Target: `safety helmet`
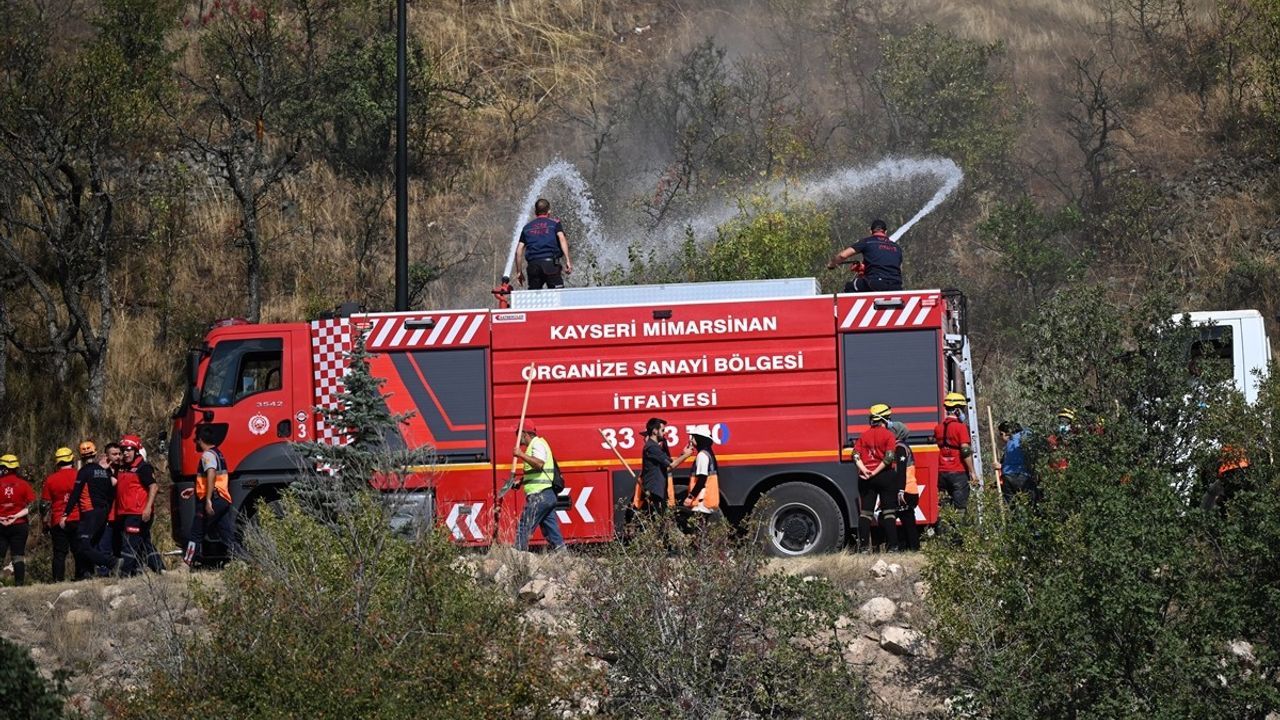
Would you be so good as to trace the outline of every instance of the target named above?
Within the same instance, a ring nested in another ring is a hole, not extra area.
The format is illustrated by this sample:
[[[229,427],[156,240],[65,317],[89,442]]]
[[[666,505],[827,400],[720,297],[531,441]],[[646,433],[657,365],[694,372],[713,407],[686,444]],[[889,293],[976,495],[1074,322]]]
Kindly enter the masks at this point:
[[[132,449],[137,450],[141,449],[142,445],[139,435],[128,434],[121,437],[123,438],[118,442],[122,449]]]
[[[1076,419],[1076,413],[1072,408],[1064,407],[1057,412],[1057,417],[1073,423]]]
[[[56,450],[54,457],[56,463],[70,463],[74,461],[74,455],[71,449],[67,447],[61,447]]]
[[[706,424],[700,424],[689,427],[688,434],[691,435],[700,436],[714,441],[714,439],[710,425]]]
[[[0,467],[1,467],[11,470],[15,470],[19,468],[19,461],[16,455],[12,454],[6,454],[0,457]]]
[[[967,399],[963,393],[955,392],[950,392],[945,395],[943,404],[945,408],[950,408],[963,407],[967,406]]]
[[[78,451],[81,457],[89,457],[97,454],[96,444],[89,440],[85,440],[80,443],[78,447]]]
[[[882,421],[887,422],[892,416],[892,408],[887,404],[879,403],[871,406],[869,409],[870,418],[873,422],[878,421]]]

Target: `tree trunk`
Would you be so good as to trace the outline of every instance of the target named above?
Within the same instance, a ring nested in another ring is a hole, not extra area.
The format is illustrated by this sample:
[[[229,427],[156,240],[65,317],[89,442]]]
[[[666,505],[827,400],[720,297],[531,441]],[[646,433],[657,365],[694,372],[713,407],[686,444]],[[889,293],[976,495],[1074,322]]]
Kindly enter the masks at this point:
[[[251,193],[241,202],[242,212],[243,238],[246,254],[246,275],[248,298],[247,320],[257,324],[261,319],[261,253],[256,204]]]

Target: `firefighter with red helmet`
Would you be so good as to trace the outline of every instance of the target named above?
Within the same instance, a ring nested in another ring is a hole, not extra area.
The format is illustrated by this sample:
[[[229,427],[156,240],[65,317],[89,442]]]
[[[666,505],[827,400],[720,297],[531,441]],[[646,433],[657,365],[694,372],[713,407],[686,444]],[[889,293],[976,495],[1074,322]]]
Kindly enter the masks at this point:
[[[149,519],[153,505],[156,488],[153,474],[148,472],[145,477],[138,471],[140,458],[137,453],[141,448],[140,439],[135,435],[125,435],[119,443],[122,455],[117,470],[117,489],[114,506],[115,516],[114,525],[115,531],[120,540],[121,574],[132,576],[145,561],[149,555],[143,535],[144,516]]]
[[[129,434],[122,437],[120,444],[123,454],[123,468],[136,477],[137,484],[145,495],[145,501],[140,494],[134,504],[141,503],[141,507],[136,507],[139,527],[138,536],[143,554],[139,561],[144,561],[147,567],[155,572],[162,572],[163,564],[151,538],[151,529],[154,519],[155,500],[159,487],[156,481],[153,466],[144,458],[141,439],[138,435]]]
[[[1068,451],[1076,420],[1076,411],[1069,407],[1063,407],[1057,412],[1056,421],[1056,432],[1046,437],[1046,442],[1050,451],[1048,466],[1053,472],[1065,472],[1069,466]]]
[[[972,442],[967,421],[967,399],[962,393],[951,392],[946,394],[943,402],[945,413],[943,420],[935,425],[934,438],[939,450],[938,499],[940,505],[949,505],[960,511],[966,511],[971,487],[977,480],[972,458]]]
[[[880,403],[869,407],[870,428],[861,434],[854,446],[853,455],[859,474],[860,511],[858,528],[860,552],[870,552],[872,548],[871,529],[876,503],[878,499],[881,513],[880,525],[889,549],[897,550],[898,546],[896,515],[898,508],[898,479],[894,469],[894,456],[897,440],[895,434],[886,426],[892,417],[892,409],[888,404]]]
[[[66,555],[71,552],[74,561],[73,578],[78,580],[87,573],[73,552],[78,534],[80,514],[78,508],[73,505],[67,513],[70,497],[76,481],[75,455],[69,447],[57,448],[54,458],[57,469],[46,477],[42,484],[41,497],[45,513],[45,524],[48,528],[52,546],[52,578],[56,583],[65,580]],[[56,521],[66,515],[67,521],[63,527]]]
[[[12,558],[15,585],[22,586],[25,580],[25,551],[28,538],[30,505],[35,501],[35,494],[29,482],[19,474],[19,460],[15,454],[0,455],[0,562],[2,562],[6,553]]]
[[[900,246],[887,236],[887,224],[882,220],[877,219],[871,223],[869,236],[857,241],[833,256],[827,265],[827,269],[834,269],[854,255],[861,254],[864,266],[864,274],[848,282],[843,291],[847,293],[860,292],[893,291],[903,289],[901,270],[902,254]]]

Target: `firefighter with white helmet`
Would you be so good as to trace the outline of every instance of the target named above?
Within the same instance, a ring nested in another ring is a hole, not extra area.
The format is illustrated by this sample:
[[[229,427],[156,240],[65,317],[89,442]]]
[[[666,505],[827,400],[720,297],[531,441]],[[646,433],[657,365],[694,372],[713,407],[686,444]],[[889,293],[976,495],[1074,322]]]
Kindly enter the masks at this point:
[[[711,515],[719,511],[720,497],[718,479],[718,463],[713,448],[713,432],[708,424],[700,424],[689,428],[689,434],[697,453],[688,494],[683,505],[694,512]]]
[[[880,403],[869,407],[870,427],[860,435],[854,446],[853,456],[859,472],[858,484],[860,500],[859,526],[859,552],[871,552],[871,527],[877,500],[881,511],[881,526],[888,548],[896,550],[898,546],[896,515],[898,507],[898,485],[893,463],[896,437],[886,426],[892,417],[892,409],[888,404]]]
[[[19,474],[20,462],[15,454],[6,454],[0,457],[0,563],[7,552],[11,556],[15,581],[15,585],[23,585],[25,578],[25,553],[29,530],[29,520],[30,506],[35,500],[35,494],[30,484]]]
[[[934,428],[934,438],[939,450],[938,498],[940,506],[949,505],[960,511],[966,511],[971,486],[977,482],[972,459],[972,442],[967,421],[967,398],[960,392],[948,392],[943,401],[945,416]]]

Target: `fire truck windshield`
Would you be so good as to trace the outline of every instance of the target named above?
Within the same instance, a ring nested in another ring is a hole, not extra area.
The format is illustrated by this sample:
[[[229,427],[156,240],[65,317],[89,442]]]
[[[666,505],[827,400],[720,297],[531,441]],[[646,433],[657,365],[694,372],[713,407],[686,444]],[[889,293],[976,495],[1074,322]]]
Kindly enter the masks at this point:
[[[247,396],[262,392],[281,389],[283,353],[283,341],[279,338],[254,338],[239,340],[223,340],[213,348],[200,394],[200,404],[204,406],[230,406]]]

